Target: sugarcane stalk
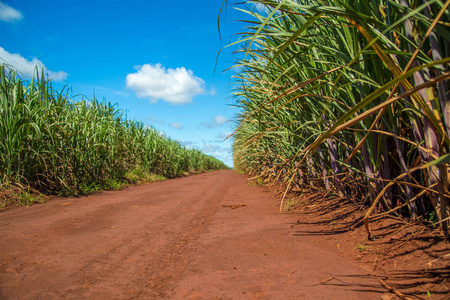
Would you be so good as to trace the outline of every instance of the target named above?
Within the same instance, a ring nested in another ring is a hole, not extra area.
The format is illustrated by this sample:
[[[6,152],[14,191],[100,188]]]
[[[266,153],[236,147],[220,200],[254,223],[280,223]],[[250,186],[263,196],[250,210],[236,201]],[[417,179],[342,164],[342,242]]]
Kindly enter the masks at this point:
[[[432,166],[428,168],[428,185],[433,186],[434,184],[439,183],[437,188],[441,194],[429,196],[434,207],[439,220],[443,220],[447,215],[448,205],[447,196],[442,196],[442,192],[449,187],[447,186],[443,186],[447,181],[447,173],[444,177],[444,171],[442,166],[438,167]],[[425,143],[431,154],[436,157],[439,157],[441,151],[436,131],[429,119],[425,116],[422,116],[422,122],[423,126]],[[410,41],[414,41],[412,21],[410,19],[406,19],[404,23],[406,36]],[[415,73],[413,77],[416,86],[424,83],[425,81],[423,72],[421,71]],[[420,97],[433,109],[429,97],[425,90],[419,90]],[[448,226],[447,222],[441,222],[441,228],[447,237],[449,234],[447,228]],[[408,4],[406,0],[401,0],[400,4],[408,8]],[[413,54],[414,50],[411,44],[408,44],[409,51]],[[413,66],[418,65],[417,61],[413,61]],[[444,104],[444,109],[446,106],[446,102]],[[445,102],[445,94],[443,102]],[[445,119],[445,113],[444,115],[444,121]]]

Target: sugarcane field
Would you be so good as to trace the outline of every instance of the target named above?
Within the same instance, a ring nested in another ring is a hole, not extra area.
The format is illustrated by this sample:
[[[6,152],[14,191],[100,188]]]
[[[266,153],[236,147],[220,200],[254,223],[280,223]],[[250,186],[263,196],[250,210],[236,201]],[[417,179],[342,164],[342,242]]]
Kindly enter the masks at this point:
[[[382,0],[378,1],[318,0],[176,1],[172,3],[108,3],[104,0],[90,6],[70,1],[57,8],[53,20],[39,17],[55,7],[50,3],[0,2],[0,31],[6,34],[0,41],[0,228],[0,299],[450,299],[450,0]],[[73,39],[91,47],[72,48],[63,42]],[[72,25],[70,9],[80,13],[78,26]],[[35,32],[32,26],[43,26],[49,31]]]

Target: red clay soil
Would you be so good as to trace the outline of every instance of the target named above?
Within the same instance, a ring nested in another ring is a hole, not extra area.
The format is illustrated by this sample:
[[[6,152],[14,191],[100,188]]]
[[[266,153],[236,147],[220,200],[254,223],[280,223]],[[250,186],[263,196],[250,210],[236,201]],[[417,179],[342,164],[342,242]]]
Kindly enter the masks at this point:
[[[10,209],[0,213],[0,299],[392,299],[388,290],[390,282],[388,277],[375,277],[381,270],[381,263],[378,268],[343,252],[339,243],[345,236],[323,234],[324,226],[301,207],[296,207],[297,213],[279,214],[279,199],[266,187],[248,185],[247,176],[235,174],[232,170],[197,175],[78,198],[53,199],[44,204]],[[436,284],[448,286],[448,277]],[[439,297],[446,298],[445,290],[441,288]]]
[[[431,226],[431,222],[422,219],[415,222],[397,216],[376,214],[371,218],[370,225],[376,240],[372,241],[367,240],[368,235],[363,225],[363,219],[368,207],[361,204],[360,197],[353,199],[344,199],[334,196],[327,196],[327,194],[309,187],[305,187],[299,192],[289,193],[287,198],[290,202],[288,206],[290,216],[286,217],[293,230],[292,235],[299,237],[314,236],[323,238],[317,240],[319,244],[323,243],[331,246],[338,250],[339,254],[347,259],[352,259],[378,281],[391,294],[383,295],[383,299],[450,299],[450,244],[441,231],[437,226]],[[278,193],[284,192],[283,187],[279,187]],[[333,278],[329,284],[335,283],[337,278]]]

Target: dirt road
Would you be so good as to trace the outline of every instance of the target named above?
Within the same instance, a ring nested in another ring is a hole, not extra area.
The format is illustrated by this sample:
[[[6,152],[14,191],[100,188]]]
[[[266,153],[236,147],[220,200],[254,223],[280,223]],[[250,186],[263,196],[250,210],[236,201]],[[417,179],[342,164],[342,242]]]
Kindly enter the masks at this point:
[[[53,200],[41,205],[12,209],[0,213],[0,299],[378,299],[385,292],[378,282],[368,276],[366,271],[336,254],[336,249],[320,240],[317,236],[295,236],[291,230],[292,215],[278,213],[278,200],[264,187],[249,186],[245,176],[236,174],[232,171],[222,171],[191,176],[143,186],[131,187],[121,191],[106,192],[86,197]],[[323,284],[331,276],[338,278],[331,283]]]

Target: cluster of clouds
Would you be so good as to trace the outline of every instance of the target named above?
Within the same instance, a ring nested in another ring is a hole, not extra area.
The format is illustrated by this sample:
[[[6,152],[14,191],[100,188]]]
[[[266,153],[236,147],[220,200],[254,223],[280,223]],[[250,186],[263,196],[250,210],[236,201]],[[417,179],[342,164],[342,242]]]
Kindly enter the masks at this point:
[[[204,153],[215,157],[222,161],[229,166],[233,166],[232,155],[231,156],[232,151],[231,147],[220,142],[211,140],[207,141],[198,142],[190,141],[183,141],[179,140],[178,142],[184,146],[188,149],[197,149]]]
[[[126,87],[131,90],[140,98],[147,98],[152,103],[162,100],[174,105],[192,103],[192,99],[198,95],[206,93],[204,87],[205,83],[204,80],[194,75],[193,71],[183,67],[179,67],[174,69],[165,67],[159,64],[146,64],[135,67],[136,72],[126,75]],[[30,77],[34,76],[37,68],[42,73],[42,69],[48,77],[55,81],[67,80],[68,75],[65,71],[54,71],[47,68],[44,63],[35,57],[28,59],[17,53],[11,53],[0,46],[0,63],[5,63],[11,66],[25,76]],[[0,1],[0,21],[14,23],[22,20],[23,16],[21,12]],[[169,125],[174,128],[181,129],[181,126],[176,122]],[[215,122],[209,125],[214,126]],[[210,93],[214,93],[213,89]]]
[[[184,146],[189,149],[197,149],[204,153],[215,157],[222,161],[226,164],[231,167],[233,166],[231,142],[228,138],[232,135],[232,131],[221,131],[216,133],[215,137],[211,136],[207,138],[198,141],[186,140],[178,140],[178,142]],[[224,126],[229,120],[223,116],[217,115],[208,122],[202,124],[203,127],[208,128],[215,128],[220,126]],[[176,122],[172,122],[169,126],[180,130],[184,128],[183,126]],[[206,137],[210,134],[205,133]],[[177,128],[179,124],[180,128]],[[178,124],[175,126],[173,125]]]
[[[231,153],[232,153],[232,151],[230,147],[224,147],[218,144],[208,143],[201,148],[201,151],[204,153],[215,157],[222,161],[229,166],[233,165]]]
[[[204,122],[201,123],[200,126],[205,128],[212,129],[223,126],[229,122],[230,120],[225,117],[221,115],[217,115],[208,121]],[[157,124],[164,125],[165,121],[157,118],[153,116],[151,116],[146,119],[150,124]],[[180,123],[175,121],[168,124],[169,127],[180,130],[186,127]],[[231,133],[228,132],[226,133],[222,133],[219,137],[219,138],[224,139]]]
[[[136,67],[136,72],[126,75],[126,87],[133,91],[137,97],[149,99],[151,103],[162,100],[174,105],[192,103],[192,99],[198,95],[205,94],[204,84],[206,83],[200,78],[194,75],[193,71],[182,67],[173,69],[164,67],[160,64],[146,64]],[[49,78],[55,81],[67,80],[68,74],[64,71],[54,71],[47,68],[44,63],[35,57],[28,59],[16,53],[11,53],[0,46],[0,63],[5,63],[11,66],[25,76],[30,77],[34,76],[37,68],[40,72],[44,71]],[[21,12],[0,1],[0,21],[14,23],[22,20],[23,16]],[[175,122],[170,124],[171,127],[181,129],[181,125]]]
[[[192,99],[196,96],[205,93],[204,82],[201,78],[195,76],[191,70],[187,70],[183,67],[172,69],[166,69],[160,64],[152,65],[146,64],[137,68],[137,72],[128,74],[126,78],[126,86],[135,92],[136,96],[140,98],[148,98],[152,104],[160,99],[174,105],[192,103]],[[63,71],[53,71],[47,68],[44,63],[35,57],[28,59],[17,53],[11,53],[0,46],[0,63],[5,63],[9,65],[25,76],[32,77],[36,74],[36,69],[40,72],[44,71],[48,78],[57,81],[67,80],[68,73]],[[217,127],[223,120],[219,119],[205,125],[206,127],[211,128]]]
[[[183,67],[181,67],[174,69],[169,68],[167,69],[160,64],[144,64],[144,65],[136,67],[136,72],[126,75],[126,87],[134,91],[139,98],[146,98],[150,100],[150,102],[154,103],[160,99],[172,104],[176,105],[180,104],[191,103],[193,98],[198,95],[205,93],[204,86],[204,81],[200,78],[194,75],[193,70],[187,70]]]

